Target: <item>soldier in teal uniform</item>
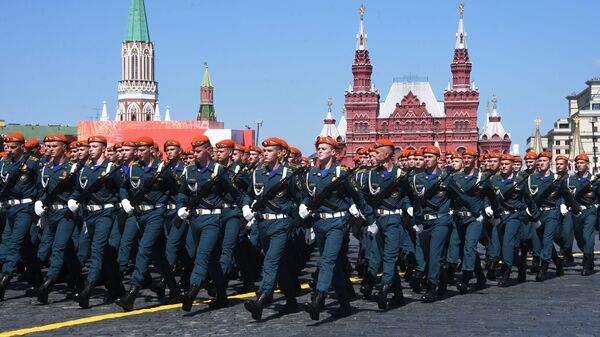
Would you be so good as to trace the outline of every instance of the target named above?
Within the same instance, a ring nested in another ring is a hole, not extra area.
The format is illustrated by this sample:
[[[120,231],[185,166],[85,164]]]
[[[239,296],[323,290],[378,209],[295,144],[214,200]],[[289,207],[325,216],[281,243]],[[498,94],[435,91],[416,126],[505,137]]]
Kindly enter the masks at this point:
[[[125,275],[127,272],[128,265],[132,255],[133,248],[139,239],[139,231],[136,217],[133,215],[129,215],[122,229],[120,227],[121,234],[118,247],[118,258],[117,258],[121,274]],[[137,144],[135,140],[126,140],[122,142],[122,164],[120,172],[124,181],[128,175],[129,176],[131,168],[136,161],[137,155]]]
[[[541,251],[541,242],[536,229],[532,222],[524,223],[521,229],[520,237],[521,243],[521,253],[520,258],[522,259],[522,263],[526,263],[528,252],[531,251],[533,256],[531,272],[536,273],[539,271],[540,262],[539,258]],[[537,172],[537,158],[538,154],[535,152],[528,152],[524,155],[526,167],[524,171],[515,171],[518,180],[520,181]]]
[[[35,203],[34,208],[36,215],[47,222],[44,232],[51,244],[50,264],[44,282],[37,290],[37,298],[40,303],[47,304],[49,295],[53,286],[58,280],[62,269],[66,262],[66,268],[75,280],[81,280],[81,265],[76,255],[73,239],[73,232],[75,227],[74,214],[67,209],[67,201],[75,189],[76,175],[80,167],[77,163],[65,158],[67,138],[62,135],[48,135],[44,140],[46,150],[50,155],[50,161],[44,165],[41,172],[42,194],[39,200]]]
[[[336,162],[336,155],[340,145],[330,136],[317,138],[316,145],[319,167],[314,167],[308,172],[303,184],[305,189],[304,198],[299,207],[299,214],[302,219],[313,218],[312,227],[306,233],[306,242],[316,241],[321,255],[318,262],[318,275],[315,294],[311,302],[305,304],[305,309],[313,320],[318,320],[328,292],[331,287],[336,292],[340,308],[334,313],[334,317],[345,317],[351,315],[350,301],[352,294],[348,293],[347,278],[345,271],[347,247],[344,243],[347,236],[348,222],[351,212],[358,213],[359,210],[367,218],[374,221],[372,212],[365,202],[353,179],[353,174]]]
[[[537,229],[542,245],[540,257],[541,263],[540,270],[536,276],[536,281],[540,282],[546,280],[549,262],[553,261],[556,267],[556,276],[562,276],[564,273],[562,260],[558,255],[554,247],[554,242],[557,229],[560,225],[561,217],[568,213],[568,207],[573,204],[573,198],[568,190],[566,182],[568,178],[568,174],[560,176],[551,172],[550,168],[552,157],[552,152],[543,152],[538,155],[538,159],[537,163],[539,171],[535,174],[529,176],[527,186],[528,191],[532,196],[541,214],[540,216],[541,226]]]
[[[144,135],[136,141],[137,145],[138,160],[133,164],[120,189],[121,204],[126,215],[134,215],[141,234],[138,250],[135,261],[135,269],[131,279],[131,286],[127,294],[117,299],[115,303],[126,311],[132,310],[136,299],[142,287],[147,274],[151,258],[157,267],[169,290],[169,298],[171,302],[179,301],[180,289],[165,258],[165,241],[164,229],[166,206],[170,194],[174,194],[177,183],[168,165],[163,162],[158,158],[154,158],[151,149],[154,145],[153,139]]]
[[[572,252],[572,246],[574,239],[574,235],[573,218],[571,210],[570,208],[562,217],[561,222],[557,231],[555,241],[560,248],[560,254],[563,258],[563,263],[565,267],[571,267],[575,266],[574,258]],[[561,176],[564,174],[568,175],[569,165],[569,159],[563,155],[558,155],[555,159],[556,174]]]
[[[226,305],[227,301],[224,277],[218,262],[218,257],[215,253],[215,249],[218,243],[221,230],[221,217],[225,195],[228,193],[232,194],[237,204],[242,204],[243,194],[237,191],[223,175],[227,171],[220,165],[211,159],[211,145],[208,136],[201,135],[193,139],[191,144],[196,158],[196,162],[186,167],[183,174],[185,178],[177,196],[177,214],[182,221],[190,218],[187,247],[189,256],[194,256],[194,263],[189,282],[191,287],[182,296],[182,310],[189,312],[209,272],[212,279],[217,287],[217,298],[211,303],[210,307],[221,307]]]
[[[4,299],[5,291],[17,270],[17,264],[23,257],[35,278],[33,282],[41,282],[41,270],[30,237],[30,229],[34,212],[34,202],[39,199],[41,191],[41,183],[39,177],[39,162],[36,158],[30,157],[25,154],[24,144],[25,140],[23,135],[19,133],[13,133],[6,136],[4,140],[6,150],[8,154],[8,158],[1,167],[0,176],[3,182],[0,199],[6,207],[6,218],[5,233],[7,230],[10,234],[2,239],[6,239],[7,250],[0,278],[0,301]]]
[[[291,284],[290,279],[286,274],[296,272],[293,266],[282,263],[285,258],[284,253],[292,228],[291,218],[297,214],[296,194],[300,193],[296,185],[294,177],[296,169],[281,163],[287,156],[287,143],[281,139],[272,137],[263,141],[265,165],[255,170],[252,176],[252,183],[244,200],[242,210],[244,216],[249,222],[256,217],[255,224],[259,239],[259,244],[264,253],[264,259],[262,273],[262,280],[256,299],[244,303],[245,307],[255,320],[261,320],[263,308],[271,302],[274,289],[277,280],[282,292],[286,297],[285,313],[292,311],[297,307],[296,295],[297,291],[297,284]]]
[[[438,286],[440,282],[441,265],[445,257],[448,237],[452,221],[450,214],[450,198],[447,186],[450,173],[440,170],[437,165],[437,161],[440,155],[440,149],[434,146],[428,146],[423,149],[424,161],[424,170],[416,174],[412,177],[411,187],[419,199],[423,213],[423,220],[416,223],[417,241],[416,247],[418,264],[417,270],[424,274],[427,267],[427,292],[421,297],[421,301],[427,303],[435,301],[439,298]]]
[[[75,214],[81,207],[83,211],[84,231],[91,241],[91,262],[84,287],[74,298],[81,308],[89,308],[89,299],[93,290],[99,281],[102,271],[107,277],[107,282],[109,290],[113,297],[117,297],[125,293],[116,261],[109,247],[108,242],[114,222],[119,199],[119,191],[122,180],[118,170],[104,155],[108,140],[103,136],[93,136],[88,138],[90,163],[81,170],[76,183],[76,188],[67,203],[68,208]]]
[[[580,275],[587,276],[591,275],[594,268],[594,244],[595,240],[594,236],[597,210],[597,201],[600,194],[600,182],[597,175],[593,177],[589,172],[589,156],[586,154],[580,154],[575,157],[576,169],[576,174],[570,177],[567,183],[569,191],[574,196],[573,215],[574,231],[577,244],[583,253],[582,270]]]

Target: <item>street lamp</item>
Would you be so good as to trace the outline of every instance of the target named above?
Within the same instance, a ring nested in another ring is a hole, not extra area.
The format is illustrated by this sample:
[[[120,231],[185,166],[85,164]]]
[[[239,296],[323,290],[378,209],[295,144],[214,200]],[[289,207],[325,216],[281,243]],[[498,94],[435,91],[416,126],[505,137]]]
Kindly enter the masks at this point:
[[[592,130],[592,135],[593,151],[594,171],[595,174],[597,171],[597,161],[596,148],[595,129],[595,123],[599,120],[595,116],[591,118]]]
[[[257,125],[256,138],[255,144],[257,144],[258,146],[259,141],[259,137],[260,127],[262,126],[263,122],[263,120],[256,120],[255,123]]]

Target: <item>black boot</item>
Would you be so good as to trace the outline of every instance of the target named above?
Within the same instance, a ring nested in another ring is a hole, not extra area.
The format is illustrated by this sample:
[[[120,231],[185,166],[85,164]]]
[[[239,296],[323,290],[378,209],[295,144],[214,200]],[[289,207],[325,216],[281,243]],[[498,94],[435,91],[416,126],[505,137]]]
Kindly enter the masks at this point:
[[[260,321],[262,317],[262,312],[264,307],[270,302],[271,298],[271,294],[263,293],[258,295],[256,300],[252,300],[244,303],[245,309],[251,313],[253,320]]]
[[[176,281],[174,277],[173,278],[165,280],[165,283],[169,290],[169,294],[168,303],[170,304],[181,303],[182,297],[181,299],[182,295],[181,289]]]
[[[559,277],[564,276],[564,267],[562,258],[559,257],[558,254],[554,253],[553,256],[553,261],[555,265],[556,269],[556,276]]]
[[[342,318],[350,316],[352,312],[350,301],[344,297],[343,297],[339,299],[338,300],[340,306],[332,315],[333,317],[338,318]]]
[[[388,301],[387,296],[391,288],[391,284],[382,284],[378,292],[375,296],[375,300],[378,304],[378,308],[384,311],[388,309]]]
[[[324,306],[325,299],[326,295],[325,293],[317,292],[314,297],[313,297],[311,302],[307,302],[304,304],[304,308],[305,312],[309,313],[310,318],[313,320],[319,320],[320,311],[321,311]]]
[[[426,293],[419,299],[424,303],[430,303],[434,302],[439,299],[438,292],[435,290],[437,290],[437,286],[433,284],[429,283],[428,284]]]
[[[135,300],[139,293],[140,289],[141,288],[135,285],[132,285],[129,290],[124,296],[120,297],[115,300],[115,304],[123,308],[124,311],[132,311],[134,307],[134,304]]]
[[[456,283],[455,275],[457,263],[447,263],[446,270],[446,275],[445,279],[447,284],[451,285],[455,285]]]
[[[417,293],[421,292],[422,288],[422,284],[424,277],[424,273],[420,271],[416,270],[414,274],[413,278],[410,283],[413,292]]]
[[[393,288],[393,292],[394,294],[388,303],[389,307],[397,307],[401,306],[405,304],[405,302],[403,294],[402,286],[399,277],[396,283]]]
[[[374,284],[374,279],[371,274],[367,272],[361,284],[359,291],[362,293],[365,300],[369,300],[371,297]]]
[[[519,259],[517,261],[518,276],[517,281],[518,279],[518,283],[522,283],[526,282],[527,274],[527,268],[525,260]]]
[[[582,263],[582,268],[581,275],[584,276],[589,276],[592,274],[593,266],[593,260],[590,259],[584,256]]]
[[[532,259],[532,264],[530,269],[531,273],[535,274],[539,273],[540,269],[540,261],[539,257],[534,256]]]
[[[477,281],[475,287],[479,290],[484,289],[486,284],[487,280],[486,276],[485,276],[482,268],[480,262],[476,262],[474,273]]]
[[[9,274],[3,274],[0,279],[0,301],[2,301],[4,300],[5,292],[10,283],[11,277]]]
[[[195,285],[191,285],[189,290],[183,294],[182,299],[182,310],[187,311],[185,312],[190,312],[193,304],[198,294],[201,289],[200,285],[193,284]]]
[[[463,271],[461,277],[461,279],[456,283],[456,287],[460,294],[466,294],[468,291],[469,285],[469,281],[473,276],[473,272],[471,271]]]
[[[296,313],[298,312],[298,304],[297,300],[295,296],[290,296],[286,295],[286,302],[284,306],[280,311],[279,309],[279,315],[283,316],[286,315]]]
[[[37,299],[39,303],[44,304],[48,304],[48,298],[49,294],[51,291],[54,284],[54,280],[48,279],[37,289]]]
[[[228,305],[228,300],[225,286],[218,286],[216,290],[216,296],[209,304],[209,308],[213,310],[215,309],[226,308]]]
[[[87,283],[84,287],[79,293],[75,295],[74,300],[74,301],[78,302],[80,307],[85,309],[89,308],[89,301],[91,294],[94,288],[94,284],[91,284]]]
[[[564,248],[562,251],[563,260],[565,268],[566,267],[571,267],[576,266],[576,263],[575,263],[571,247],[567,248]]]
[[[152,281],[150,286],[150,290],[155,293],[156,293],[157,297],[161,298],[165,297],[166,282],[164,278],[161,278],[157,281]]]
[[[491,261],[488,267],[488,271],[486,275],[488,280],[495,280],[496,278],[496,269],[498,265],[498,261],[494,259],[494,260]]]
[[[509,268],[505,266],[503,269],[503,273],[501,278],[498,282],[498,287],[507,287],[509,284],[511,269],[513,268]]]
[[[536,276],[536,281],[538,282],[542,282],[546,279],[549,263],[545,261],[542,261],[541,263],[541,267],[537,275]]]

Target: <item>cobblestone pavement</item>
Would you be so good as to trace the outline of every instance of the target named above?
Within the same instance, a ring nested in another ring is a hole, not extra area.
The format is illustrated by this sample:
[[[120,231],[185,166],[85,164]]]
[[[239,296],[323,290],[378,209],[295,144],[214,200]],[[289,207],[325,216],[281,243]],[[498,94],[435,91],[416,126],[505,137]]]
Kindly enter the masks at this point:
[[[28,333],[32,336],[191,336],[304,336],[308,335],[323,336],[335,335],[342,336],[374,335],[383,336],[417,335],[422,336],[476,336],[487,335],[510,336],[591,336],[600,334],[600,272],[586,278],[579,275],[581,266],[567,268],[565,277],[555,278],[552,266],[548,281],[536,283],[533,275],[529,273],[527,282],[506,288],[497,288],[495,282],[489,282],[485,289],[460,296],[451,285],[444,299],[430,305],[418,302],[419,295],[405,288],[407,305],[381,313],[375,303],[360,299],[353,302],[353,314],[348,318],[334,319],[330,314],[338,307],[335,299],[328,298],[319,322],[311,321],[303,311],[280,318],[276,311],[284,304],[276,294],[274,304],[265,309],[262,322],[254,322],[241,304],[254,296],[248,294],[231,299],[229,308],[212,311],[203,303],[196,305],[191,313],[186,314],[175,305],[161,307],[148,289],[143,291],[144,296],[137,300],[136,307],[149,309],[124,314],[116,305],[102,303],[102,291],[98,289],[88,310],[79,309],[75,302],[64,300],[64,294],[60,291],[50,294],[50,305],[36,305],[34,299],[23,297],[25,285],[21,283],[7,291],[6,300],[0,303],[0,337],[13,335],[20,329],[42,327],[44,331],[36,330],[22,330],[19,334]],[[300,303],[309,300],[308,290],[299,299]],[[204,290],[200,295],[206,299]],[[59,324],[43,328],[52,323]]]

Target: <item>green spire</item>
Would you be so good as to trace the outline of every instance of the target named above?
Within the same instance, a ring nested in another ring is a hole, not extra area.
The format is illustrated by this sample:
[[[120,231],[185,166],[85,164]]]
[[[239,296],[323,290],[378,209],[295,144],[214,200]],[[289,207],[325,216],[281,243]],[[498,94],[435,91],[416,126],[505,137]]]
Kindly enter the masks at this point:
[[[150,41],[149,33],[144,2],[144,0],[131,0],[130,10],[128,24],[128,28],[127,35],[125,41]]]
[[[205,70],[202,83],[202,87],[212,87],[212,83],[210,77],[208,69],[208,65],[207,62],[204,62],[205,68]]]

